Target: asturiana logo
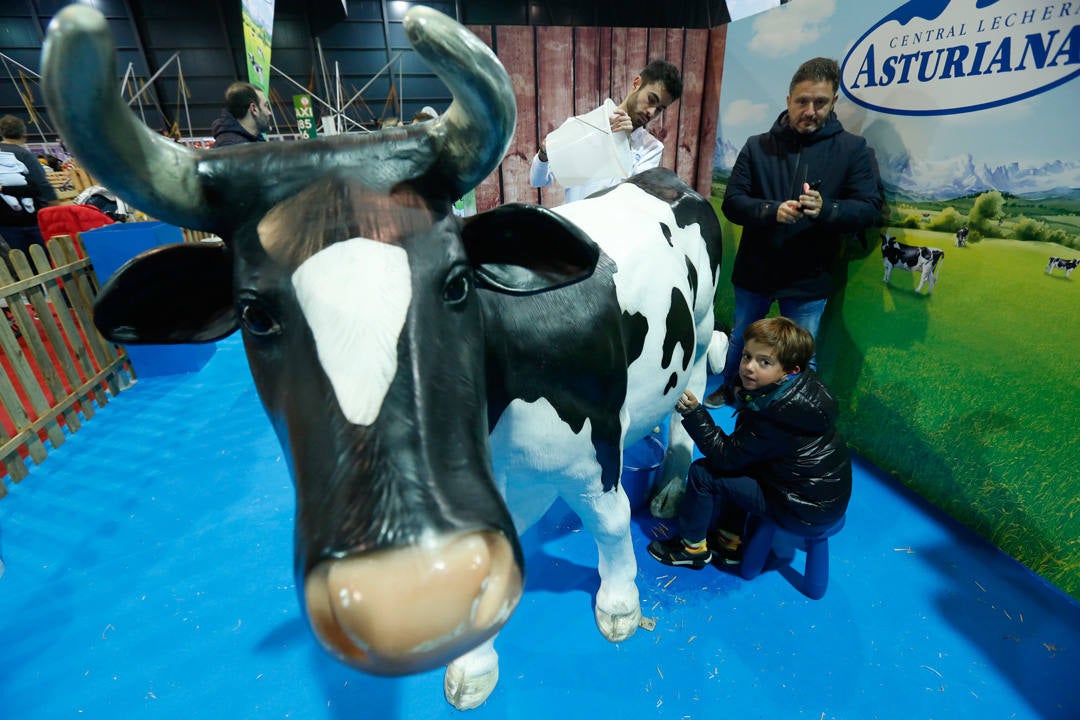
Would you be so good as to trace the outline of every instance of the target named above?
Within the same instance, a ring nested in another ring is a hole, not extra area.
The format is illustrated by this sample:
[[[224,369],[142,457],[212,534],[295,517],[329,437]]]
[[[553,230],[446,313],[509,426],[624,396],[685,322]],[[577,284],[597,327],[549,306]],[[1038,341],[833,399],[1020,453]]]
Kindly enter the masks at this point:
[[[857,41],[842,62],[841,85],[843,92],[858,104],[883,113],[905,115],[942,115],[980,110],[1022,100],[1070,81],[1080,75],[1080,1],[1034,3],[1029,0],[911,0],[880,21]]]

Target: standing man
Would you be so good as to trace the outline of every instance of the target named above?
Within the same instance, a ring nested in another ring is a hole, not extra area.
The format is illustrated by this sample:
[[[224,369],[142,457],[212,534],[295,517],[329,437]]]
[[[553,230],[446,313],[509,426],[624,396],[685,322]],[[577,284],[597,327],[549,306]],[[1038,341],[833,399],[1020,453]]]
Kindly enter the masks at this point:
[[[218,118],[213,121],[211,128],[215,140],[213,148],[245,143],[266,141],[262,134],[272,129],[272,108],[264,92],[248,82],[235,82],[228,87],[225,94],[226,107]]]
[[[671,63],[661,60],[653,60],[633,79],[631,91],[609,118],[611,133],[624,132],[629,133],[631,151],[634,161],[631,175],[659,166],[664,145],[645,128],[649,122],[681,97],[682,83],[678,69]],[[545,187],[551,184],[554,178],[549,168],[545,142],[541,142],[538,153],[533,158],[530,171],[530,184],[534,187]],[[565,202],[572,202],[617,184],[622,178],[613,177],[598,180],[565,189]]]
[[[47,179],[44,168],[35,155],[25,148],[26,140],[26,125],[20,118],[10,115],[0,116],[0,238],[12,249],[19,249],[27,253],[31,244],[44,244],[37,220],[37,211],[46,206],[57,204],[57,193]]]
[[[879,220],[883,202],[873,156],[864,139],[845,131],[834,113],[840,76],[836,60],[816,57],[800,65],[790,82],[787,106],[767,133],[749,138],[736,159],[721,208],[729,221],[744,226],[732,273],[735,299],[734,320],[722,386],[704,400],[707,407],[717,407],[731,401],[731,394],[737,387],[745,328],[766,315],[775,300],[781,313],[811,333],[815,339],[842,255],[845,236],[862,231]]]

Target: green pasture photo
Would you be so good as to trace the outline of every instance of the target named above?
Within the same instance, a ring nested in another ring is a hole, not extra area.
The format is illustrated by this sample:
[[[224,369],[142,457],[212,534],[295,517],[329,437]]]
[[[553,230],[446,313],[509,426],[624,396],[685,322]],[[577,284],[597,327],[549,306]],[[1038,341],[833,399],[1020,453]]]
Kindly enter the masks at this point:
[[[1077,258],[1080,251],[1057,243],[989,238],[957,248],[953,233],[895,227],[868,230],[866,250],[855,244],[846,264],[847,277],[830,303],[819,338],[819,370],[842,404],[841,426],[853,448],[953,517],[973,529],[1071,595],[1080,598],[1080,476],[1074,470],[1080,449],[1076,420],[1080,417],[1080,271],[1067,279],[1061,270],[1045,273],[1049,257]],[[886,285],[879,241],[884,231],[902,243],[943,249],[934,292],[915,292],[919,276],[895,268]],[[719,321],[731,325],[733,297],[729,277],[741,229],[720,216],[725,236],[725,259],[716,303]],[[1055,217],[1056,225],[1068,227],[1077,216]],[[719,196],[712,199],[719,215]]]

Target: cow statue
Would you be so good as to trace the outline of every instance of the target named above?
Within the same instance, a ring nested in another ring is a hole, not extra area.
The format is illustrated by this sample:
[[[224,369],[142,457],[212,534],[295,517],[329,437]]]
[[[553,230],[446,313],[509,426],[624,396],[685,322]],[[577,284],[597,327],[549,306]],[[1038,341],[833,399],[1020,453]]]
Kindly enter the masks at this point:
[[[893,268],[897,268],[910,272],[919,274],[920,280],[914,292],[919,293],[926,284],[928,296],[932,292],[937,282],[940,264],[945,252],[942,249],[908,245],[898,242],[895,237],[886,233],[881,233],[881,250],[884,266],[883,282],[888,285]]]
[[[95,305],[95,322],[108,339],[122,343],[214,342],[240,328],[255,385],[287,459],[296,495],[295,570],[298,593],[316,637],[333,656],[358,669],[384,675],[415,673],[446,665],[445,697],[459,709],[473,708],[488,698],[499,676],[494,640],[524,592],[523,556],[518,536],[561,496],[598,543],[600,582],[593,612],[602,635],[616,643],[632,636],[641,620],[628,500],[620,485],[623,449],[669,417],[684,387],[703,394],[708,357],[724,357],[726,337],[713,331],[713,299],[721,258],[721,229],[711,205],[667,170],[649,170],[597,196],[553,210],[513,203],[462,221],[451,214],[451,204],[498,166],[513,134],[517,112],[509,77],[490,49],[456,22],[430,9],[414,6],[403,19],[408,40],[451,90],[454,101],[440,119],[366,134],[195,151],[152,132],[129,111],[115,82],[115,49],[102,15],[86,5],[69,5],[53,19],[44,49],[43,83],[50,112],[70,150],[101,182],[142,210],[175,225],[214,232],[223,243],[187,243],[153,249],[129,261],[104,285]],[[662,487],[660,505],[671,509],[678,500],[693,447],[673,422],[671,483]]]

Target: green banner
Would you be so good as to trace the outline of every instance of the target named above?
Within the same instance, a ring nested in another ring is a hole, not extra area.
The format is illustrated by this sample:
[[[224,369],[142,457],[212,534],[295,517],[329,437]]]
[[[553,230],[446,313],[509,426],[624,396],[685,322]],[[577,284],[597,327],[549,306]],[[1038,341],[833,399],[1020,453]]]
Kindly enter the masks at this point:
[[[298,94],[293,96],[293,101],[298,130],[301,139],[313,139],[317,137],[317,133],[311,96],[306,94]]]
[[[265,93],[269,93],[269,81],[274,10],[274,0],[242,0],[243,32],[247,59],[248,81]]]

